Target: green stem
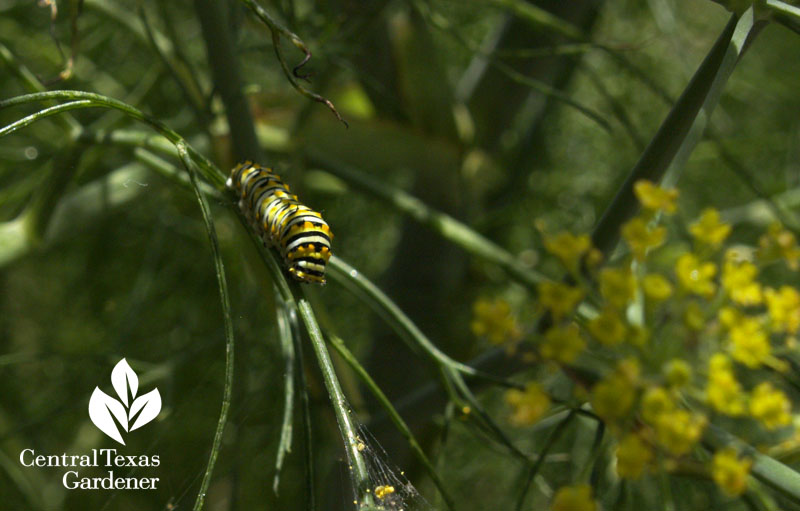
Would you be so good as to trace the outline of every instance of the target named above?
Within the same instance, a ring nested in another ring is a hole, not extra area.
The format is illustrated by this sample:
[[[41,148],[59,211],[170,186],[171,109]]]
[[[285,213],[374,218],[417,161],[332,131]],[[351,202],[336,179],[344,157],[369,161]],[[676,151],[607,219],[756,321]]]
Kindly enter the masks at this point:
[[[306,511],[314,511],[316,508],[316,500],[314,488],[314,463],[313,448],[312,423],[308,385],[305,374],[302,343],[300,341],[299,330],[296,319],[296,315],[293,315],[291,325],[293,333],[292,337],[294,344],[294,349],[298,367],[296,373],[297,385],[301,392],[302,412],[302,421],[304,436],[304,453],[306,485]]]
[[[299,314],[305,325],[316,357],[320,367],[324,383],[332,402],[338,425],[345,444],[349,466],[359,500],[371,505],[372,497],[367,465],[358,446],[359,442],[356,427],[350,414],[350,408],[342,390],[335,372],[334,367],[312,309],[306,298],[300,298],[297,303]]]
[[[726,446],[734,446],[739,453],[752,459],[753,463],[750,473],[754,477],[791,500],[796,504],[800,503],[800,474],[788,466],[765,454],[715,425],[711,424],[707,428],[703,438],[713,451]]]
[[[134,158],[150,169],[185,189],[190,190],[193,188],[190,178],[187,174],[174,165],[163,159],[144,149],[137,147],[133,152]],[[227,199],[222,193],[205,182],[199,182],[199,187],[202,193],[209,199],[222,203]]]
[[[259,236],[249,227],[248,222],[240,212],[239,220],[246,229],[253,243],[271,275],[274,283],[281,298],[291,310],[297,310],[308,334],[323,377],[325,386],[332,404],[347,455],[357,498],[368,504],[372,503],[373,498],[369,484],[369,476],[366,461],[358,448],[357,429],[351,415],[351,410],[342,390],[313,310],[307,299],[303,297],[298,283],[294,282],[290,285],[286,278],[284,270],[273,251],[265,247]]]
[[[501,267],[513,278],[530,287],[535,288],[537,284],[548,279],[538,272],[527,267],[510,253],[461,222],[448,215],[431,208],[417,198],[395,187],[389,186],[363,172],[309,150],[308,154],[311,160],[331,173],[364,191],[382,200],[414,220],[428,227],[446,239],[462,248],[471,254]]]
[[[184,142],[179,142],[176,146],[182,161],[190,177],[200,207],[212,250],[222,309],[226,342],[225,349],[225,376],[221,409],[214,435],[209,459],[193,509],[195,511],[200,511],[203,506],[215,464],[221,447],[222,437],[227,420],[230,406],[233,386],[234,356],[234,342],[230,303],[226,277],[216,232],[208,203],[199,188],[193,161]]]
[[[276,291],[278,305],[277,310],[277,324],[282,356],[284,360],[284,410],[281,427],[281,431],[278,445],[275,466],[276,472],[273,481],[273,491],[278,494],[280,476],[286,454],[291,451],[292,437],[292,421],[294,409],[295,382],[296,378],[294,372],[296,364],[296,358],[294,348],[293,334],[289,318],[288,310]]]
[[[563,103],[575,109],[596,123],[608,133],[612,134],[612,129],[608,121],[599,113],[581,104],[560,90],[545,83],[539,80],[533,79],[517,71],[512,67],[496,59],[491,59],[491,64],[513,81],[554,99]]]
[[[523,507],[529,489],[535,477],[541,468],[549,452],[576,415],[575,410],[571,410],[563,420],[558,423],[548,436],[539,452],[535,463],[532,464],[525,477],[525,481],[517,501],[516,510],[521,511]]]
[[[229,127],[235,155],[238,160],[262,160],[262,154],[257,138],[248,102],[242,90],[242,81],[238,60],[228,22],[229,3],[214,0],[195,0],[195,11],[200,21],[203,37],[213,78],[223,104]]]
[[[572,24],[533,4],[522,0],[490,0],[489,3],[502,8],[530,24],[532,28],[543,29],[566,37],[575,40],[580,40],[585,39],[584,34],[576,27]]]
[[[91,142],[95,144],[111,144],[119,146],[137,148],[152,151],[160,154],[164,156],[171,156],[175,155],[175,149],[173,143],[163,136],[142,130],[114,129],[110,131],[102,130],[84,130],[81,134],[80,139]]]
[[[450,399],[463,407],[466,403],[475,412],[469,415],[475,418],[478,425],[491,433],[499,442],[520,458],[527,459],[526,455],[519,450],[485,410],[464,381],[463,375],[481,378],[484,374],[467,365],[454,360],[437,348],[401,309],[375,285],[354,268],[348,265],[336,256],[332,256],[328,265],[330,275],[340,284],[349,290],[384,320],[406,343],[415,352],[421,352],[437,366],[443,378],[444,387]]]
[[[186,62],[178,59],[180,55],[176,47],[176,59],[171,59],[166,55],[161,46],[157,43],[154,31],[149,22],[145,8],[141,4],[139,7],[139,14],[148,39],[153,50],[169,74],[181,90],[182,94],[186,99],[195,116],[195,118],[202,129],[208,134],[207,127],[211,120],[209,112],[205,109],[205,101],[202,93],[198,87],[196,87],[196,82],[188,81],[186,77],[181,75],[176,67],[177,62]]]
[[[55,100],[88,100],[89,103],[82,104],[79,108],[90,108],[94,107],[115,109],[122,112],[128,116],[151,127],[174,144],[183,143],[186,151],[193,161],[197,163],[205,178],[219,188],[223,188],[226,176],[221,173],[207,158],[185,142],[179,134],[161,122],[149,116],[132,106],[112,98],[98,94],[81,91],[65,90],[60,91],[50,91],[17,96],[0,102],[0,110],[14,106],[36,102],[45,102]]]
[[[620,226],[635,213],[638,205],[633,193],[633,185],[637,180],[646,179],[659,182],[683,146],[684,142],[714,86],[718,90],[733,70],[736,60],[732,62],[725,57],[731,52],[738,54],[741,49],[733,48],[733,38],[738,26],[737,19],[734,15],[728,23],[687,87],[629,174],[603,215],[592,235],[594,245],[607,254],[615,245],[618,239]]]
[[[800,22],[800,7],[796,7],[786,3],[780,0],[765,0],[765,6],[776,13],[792,17],[796,21]]]
[[[489,52],[484,50],[480,45],[472,43],[469,39],[462,36],[453,25],[440,16],[433,16],[429,8],[421,8],[417,3],[418,10],[428,23],[463,46],[472,53],[480,55],[486,58],[488,62],[512,81],[536,91],[545,96],[561,102],[575,109],[600,126],[607,132],[611,133],[611,127],[601,114],[578,102],[560,90],[541,80],[534,79],[519,72],[513,67],[506,64],[496,57],[505,57],[529,58],[533,57],[581,54],[597,46],[590,43],[581,43],[577,45],[570,45],[566,48],[559,46],[548,48],[520,49],[516,50]],[[540,11],[550,18],[561,21],[563,25],[571,27],[569,23],[564,22],[545,10]],[[511,3],[506,0],[491,0],[497,5]],[[532,4],[523,2],[527,7]]]
[[[407,441],[412,451],[417,457],[438,489],[448,508],[452,510],[456,509],[454,503],[438,473],[420,446],[410,429],[390,401],[367,371],[360,363],[340,338],[334,335],[329,335],[328,339],[333,347],[358,376],[382,406],[398,430]]]
[[[29,69],[25,65],[18,61],[8,48],[0,42],[0,62],[3,62],[20,81],[27,90],[31,92],[45,92],[47,89]],[[68,134],[79,133],[82,129],[80,123],[71,116],[67,115],[55,119]]]
[[[376,286],[357,270],[334,255],[330,259],[328,267],[332,278],[352,292],[357,296],[392,327],[398,335],[408,343],[409,347],[416,351],[422,350],[431,360],[439,366],[447,366],[468,374],[474,374],[474,369],[454,360],[437,348],[403,311],[387,296]]]
[[[0,129],[0,137],[11,134],[18,130],[28,126],[33,123],[48,117],[68,111],[79,109],[95,107],[96,106],[91,100],[79,100],[57,105],[43,109],[35,113],[22,118]],[[4,102],[0,101],[0,110],[4,107]]]

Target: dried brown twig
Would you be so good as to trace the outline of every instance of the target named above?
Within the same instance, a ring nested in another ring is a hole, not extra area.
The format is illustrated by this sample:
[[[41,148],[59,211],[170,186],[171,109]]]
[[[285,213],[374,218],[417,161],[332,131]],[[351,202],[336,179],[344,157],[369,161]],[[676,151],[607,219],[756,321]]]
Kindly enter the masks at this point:
[[[309,75],[300,75],[299,70],[306,65],[311,58],[312,54],[308,47],[298,36],[276,21],[269,13],[253,0],[242,0],[253,12],[271,31],[274,49],[285,75],[293,87],[304,96],[327,106],[332,113],[347,127],[349,126],[339,113],[331,101],[320,95],[309,90],[299,83],[298,78],[308,81]],[[285,37],[298,49],[304,53],[304,59],[290,70],[283,55],[281,47],[281,37]]]

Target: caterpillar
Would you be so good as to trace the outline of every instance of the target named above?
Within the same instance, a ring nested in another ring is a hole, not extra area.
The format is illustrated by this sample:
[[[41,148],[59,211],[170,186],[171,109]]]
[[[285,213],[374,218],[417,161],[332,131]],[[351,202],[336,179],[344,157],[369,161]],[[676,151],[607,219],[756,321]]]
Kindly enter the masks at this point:
[[[290,274],[299,282],[325,284],[325,267],[331,255],[331,242],[333,235],[328,225],[319,213],[299,202],[296,195],[291,194],[290,189],[273,170],[249,161],[236,165],[226,183],[228,187],[236,192],[239,197],[239,207],[257,231],[265,244],[273,246],[279,251]]]

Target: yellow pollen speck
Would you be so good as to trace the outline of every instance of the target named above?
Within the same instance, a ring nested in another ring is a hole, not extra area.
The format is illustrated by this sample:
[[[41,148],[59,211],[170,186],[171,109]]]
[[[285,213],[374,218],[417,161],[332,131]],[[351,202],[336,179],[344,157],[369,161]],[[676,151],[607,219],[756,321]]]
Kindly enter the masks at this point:
[[[376,496],[381,499],[385,498],[386,496],[395,492],[394,487],[389,485],[383,485],[376,487],[374,492]]]

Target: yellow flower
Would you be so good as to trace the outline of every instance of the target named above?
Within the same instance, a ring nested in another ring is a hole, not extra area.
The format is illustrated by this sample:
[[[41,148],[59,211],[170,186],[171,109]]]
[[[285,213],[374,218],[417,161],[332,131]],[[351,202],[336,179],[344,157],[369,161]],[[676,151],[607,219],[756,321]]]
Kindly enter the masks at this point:
[[[615,369],[616,373],[627,380],[631,385],[635,385],[638,382],[641,371],[639,360],[635,357],[629,357],[619,361]]]
[[[587,327],[592,336],[602,344],[609,346],[617,345],[624,341],[627,334],[627,328],[615,310],[611,308],[606,308],[597,316],[588,322]]]
[[[507,391],[505,395],[506,402],[513,408],[513,412],[510,418],[510,422],[517,426],[525,426],[534,424],[549,410],[551,403],[550,399],[539,384],[535,382],[527,384],[524,391],[513,389]]]
[[[715,247],[720,246],[731,232],[731,226],[725,223],[720,221],[720,216],[718,211],[713,208],[707,208],[702,213],[698,221],[690,225],[689,231],[697,241]]]
[[[700,415],[692,415],[687,411],[682,409],[678,409],[659,415],[654,425],[658,442],[662,446],[669,452],[675,456],[680,456],[688,453],[699,440],[706,425],[706,418]]]
[[[577,485],[566,486],[559,488],[554,495],[551,507],[552,511],[597,511],[597,505],[592,496],[592,488],[587,484],[575,484]]]
[[[712,374],[716,372],[723,371],[728,371],[733,369],[732,363],[729,357],[725,353],[717,352],[710,357],[709,362],[709,373]]]
[[[685,454],[698,442],[706,423],[705,418],[699,415],[692,415],[686,410],[678,409],[674,400],[667,390],[661,387],[651,387],[642,398],[641,408],[642,418],[654,427],[658,443],[673,455],[678,456]]]
[[[644,346],[648,341],[650,337],[650,332],[647,328],[637,325],[631,325],[630,328],[629,342],[634,345],[640,347]]]
[[[732,448],[726,448],[715,453],[713,458],[711,471],[713,479],[722,490],[727,494],[731,496],[737,496],[742,494],[746,490],[747,484],[747,478],[752,464],[751,460],[746,458],[739,460],[736,450]]]
[[[567,364],[575,360],[585,347],[585,342],[581,336],[579,329],[574,323],[564,326],[554,326],[547,330],[545,334],[545,338],[540,350],[541,354],[544,358]]]
[[[636,259],[640,261],[644,259],[648,250],[660,246],[664,241],[666,237],[666,229],[661,226],[650,228],[647,221],[640,217],[635,217],[624,224],[621,230],[622,236],[630,247]]]
[[[737,324],[742,320],[743,316],[742,312],[735,308],[726,306],[721,308],[718,314],[718,318],[720,322],[724,328],[730,330],[733,326]]]
[[[717,270],[715,265],[710,262],[702,263],[693,253],[685,253],[677,260],[675,270],[678,281],[685,290],[692,293],[709,298],[714,294],[716,287],[712,279],[715,275]]]
[[[769,382],[763,382],[756,387],[753,391],[750,400],[750,413],[753,417],[761,422],[767,429],[772,430],[787,425],[791,422],[791,404],[785,393],[780,390],[775,388]]]
[[[667,390],[662,387],[651,387],[645,393],[642,399],[641,408],[642,417],[647,423],[655,424],[663,414],[672,412],[675,408],[674,400]]]
[[[721,279],[722,285],[729,295],[732,301],[744,306],[757,305],[762,302],[761,284],[755,280],[758,271],[755,265],[749,262],[744,262],[738,263],[728,259],[724,264]]]
[[[704,329],[706,325],[705,314],[701,306],[696,301],[690,301],[686,306],[683,317],[684,323],[689,329],[696,331],[700,331]]]
[[[731,416],[741,416],[745,411],[745,404],[743,391],[733,372],[727,371],[721,373],[712,375],[709,379],[706,391],[706,397],[712,408],[721,413]]]
[[[684,360],[675,358],[669,361],[664,367],[663,371],[667,381],[671,387],[678,388],[683,387],[690,382],[692,373],[690,365]]]
[[[781,223],[774,223],[769,226],[767,233],[760,238],[759,243],[759,256],[767,262],[778,259],[783,259],[789,268],[796,271],[800,265],[800,247],[797,246],[797,241],[795,235],[782,227]]]
[[[635,382],[638,377],[638,363],[631,360],[623,360],[618,366],[615,371],[607,375],[592,388],[590,399],[592,406],[597,414],[606,420],[613,420],[625,417],[633,406],[636,397]]]
[[[473,308],[473,319],[470,326],[472,331],[475,335],[480,337],[485,336],[492,344],[501,344],[507,341],[516,341],[520,339],[522,335],[521,331],[511,311],[509,304],[500,298],[492,301],[481,298],[474,303]]]
[[[761,326],[758,319],[746,316],[730,327],[729,340],[732,345],[731,353],[734,359],[751,368],[756,368],[764,362],[771,354],[771,349],[768,336]]]
[[[600,291],[604,298],[613,306],[619,309],[623,309],[634,296],[636,288],[635,280],[629,269],[615,268],[603,268],[600,274]]]
[[[653,452],[649,445],[642,440],[639,436],[633,433],[628,433],[620,442],[616,451],[616,471],[619,477],[627,479],[638,479],[641,475],[649,462],[653,459]]]
[[[655,302],[660,302],[670,297],[673,291],[672,286],[666,278],[659,274],[653,274],[645,275],[642,281],[642,285],[645,296],[649,299]]]
[[[769,316],[774,330],[793,334],[797,333],[800,326],[800,294],[795,288],[784,285],[777,291],[768,287],[764,293],[767,304]]]
[[[571,313],[584,296],[584,291],[579,288],[571,286],[561,283],[545,281],[538,285],[539,299],[542,307],[551,312],[555,320],[559,320],[567,314]]]
[[[576,272],[580,258],[592,248],[589,235],[583,234],[577,236],[565,231],[563,231],[554,236],[544,236],[544,247],[549,253],[558,258],[567,270]]]
[[[645,209],[653,211],[662,211],[667,214],[671,214],[675,212],[676,208],[676,200],[679,192],[675,189],[664,189],[647,180],[639,180],[634,185],[634,193],[639,201]]]
[[[709,404],[715,411],[731,416],[739,416],[745,413],[745,394],[733,371],[732,364],[728,356],[722,353],[715,353],[709,361],[708,380],[706,390],[706,398]]]
[[[589,251],[585,257],[585,263],[588,268],[593,269],[600,265],[603,261],[603,253],[598,249],[593,247]]]

